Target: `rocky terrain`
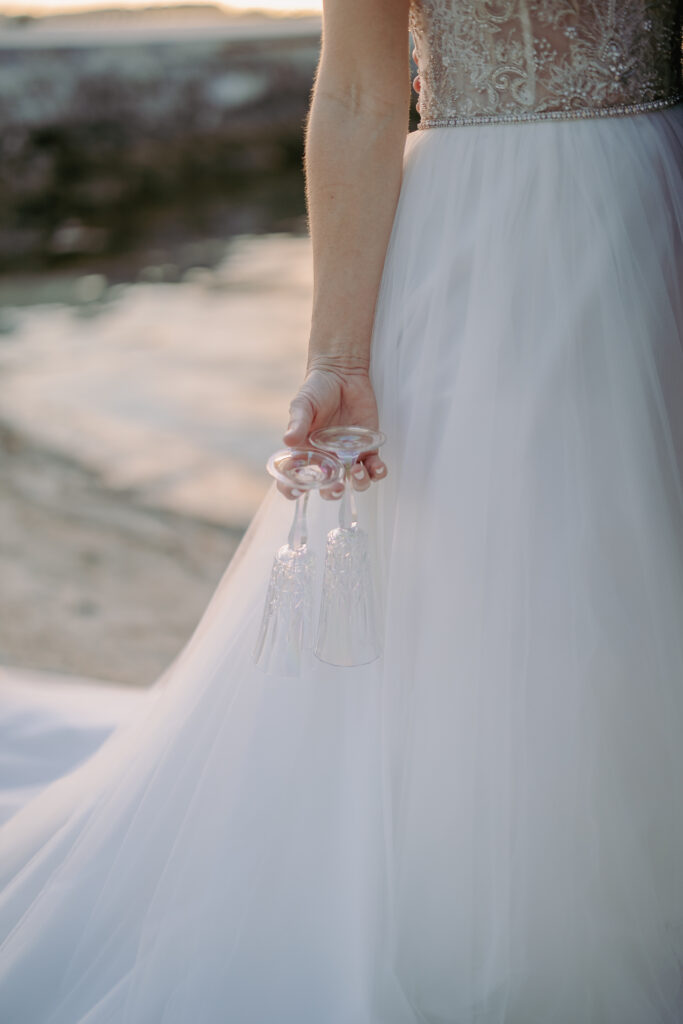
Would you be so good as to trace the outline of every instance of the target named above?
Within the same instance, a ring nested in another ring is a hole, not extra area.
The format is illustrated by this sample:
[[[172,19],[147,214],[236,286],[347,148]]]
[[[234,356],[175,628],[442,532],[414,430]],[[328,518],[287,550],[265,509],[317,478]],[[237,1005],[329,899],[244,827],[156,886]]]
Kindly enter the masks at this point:
[[[172,660],[189,637],[237,545],[240,532],[167,511],[143,508],[125,494],[104,486],[98,474],[68,458],[29,442],[6,427],[0,427],[0,620],[0,663],[54,671],[139,685],[151,684]]]
[[[144,685],[153,682],[189,638],[267,485],[264,460],[280,443],[287,407],[303,371],[312,297],[312,271],[302,179],[303,128],[320,47],[320,18],[256,18],[194,8],[42,18],[0,18],[0,663]]]
[[[200,207],[208,195],[232,195],[238,206],[240,193],[263,176],[273,180],[295,174],[301,191],[303,128],[320,46],[320,18],[269,19],[210,17],[210,7],[203,18],[179,25],[177,21],[138,18],[62,20],[0,27],[0,269],[15,271],[23,266],[50,266],[70,258],[127,249],[138,219],[170,204]]]
[[[101,277],[47,278],[10,285],[0,280],[0,309],[5,305],[6,333],[0,335],[0,663],[144,685],[155,680],[190,636],[246,525],[271,482],[263,468],[268,455],[280,445],[288,404],[303,371],[311,302],[311,256],[308,238],[281,234],[234,239],[214,269],[194,267],[179,284],[150,279],[120,290]],[[42,300],[35,305],[19,305],[30,293]]]

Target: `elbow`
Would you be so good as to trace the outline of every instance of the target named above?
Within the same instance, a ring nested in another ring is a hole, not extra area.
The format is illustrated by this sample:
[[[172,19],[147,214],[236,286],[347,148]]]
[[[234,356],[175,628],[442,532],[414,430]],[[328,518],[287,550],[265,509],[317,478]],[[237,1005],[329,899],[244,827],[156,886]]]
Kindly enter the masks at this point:
[[[337,70],[333,72],[327,69],[323,61],[320,66],[314,89],[314,99],[334,107],[338,113],[354,118],[368,117],[377,120],[387,121],[396,118],[404,122],[408,116],[410,104],[410,79],[408,70],[403,80],[393,76],[388,80],[379,76],[370,76],[356,65],[341,72]]]

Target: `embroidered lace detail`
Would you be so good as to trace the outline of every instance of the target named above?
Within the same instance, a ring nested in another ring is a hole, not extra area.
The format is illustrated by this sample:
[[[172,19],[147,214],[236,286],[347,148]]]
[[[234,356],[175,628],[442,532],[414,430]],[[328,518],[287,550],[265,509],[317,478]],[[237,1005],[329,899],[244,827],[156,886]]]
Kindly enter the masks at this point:
[[[417,53],[421,83],[420,99],[421,127],[623,115],[670,106],[683,98],[681,59],[681,4],[674,0],[491,0],[411,0],[410,27]]]

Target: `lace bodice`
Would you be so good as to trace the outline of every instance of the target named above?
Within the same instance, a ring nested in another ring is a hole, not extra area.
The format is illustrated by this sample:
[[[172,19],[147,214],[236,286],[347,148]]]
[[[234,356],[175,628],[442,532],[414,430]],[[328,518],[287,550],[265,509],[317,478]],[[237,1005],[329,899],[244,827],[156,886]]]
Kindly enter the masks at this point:
[[[626,114],[671,105],[681,99],[681,2],[677,0],[411,0],[410,27],[417,53],[421,80],[419,128],[433,126]]]

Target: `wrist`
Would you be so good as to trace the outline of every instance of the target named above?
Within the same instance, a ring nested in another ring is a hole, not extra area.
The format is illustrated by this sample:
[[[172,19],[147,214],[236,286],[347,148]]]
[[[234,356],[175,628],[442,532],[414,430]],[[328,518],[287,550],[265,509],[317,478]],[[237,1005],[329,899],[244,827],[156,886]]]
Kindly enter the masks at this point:
[[[369,358],[346,351],[341,352],[309,352],[306,370],[307,375],[315,371],[333,373],[343,376],[369,376]]]

